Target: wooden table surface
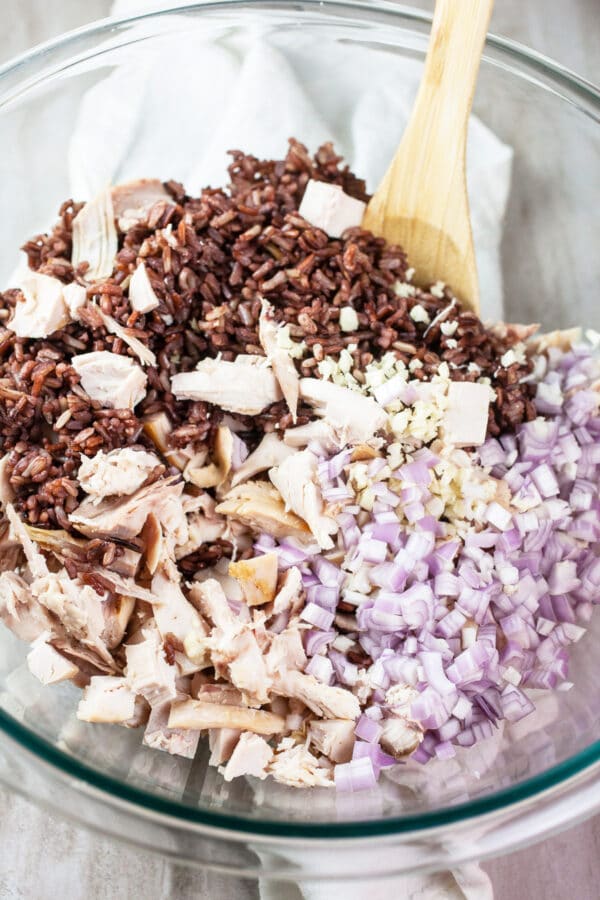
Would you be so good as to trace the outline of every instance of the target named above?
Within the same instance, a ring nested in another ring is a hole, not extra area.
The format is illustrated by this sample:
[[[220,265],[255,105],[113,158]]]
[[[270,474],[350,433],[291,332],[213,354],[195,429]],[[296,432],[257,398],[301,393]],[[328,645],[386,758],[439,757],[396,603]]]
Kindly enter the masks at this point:
[[[139,900],[165,900],[170,897],[179,900],[257,900],[257,885],[210,873],[194,872],[149,853],[121,845],[72,825],[5,791],[0,789],[0,897],[24,900]],[[600,816],[540,844],[484,864],[494,883],[496,900],[596,900],[600,895]],[[497,0],[491,31],[519,41],[557,59],[595,83],[600,83],[599,25],[600,0]],[[109,14],[110,0],[2,0],[0,7],[0,63],[32,45],[61,32]],[[413,0],[411,5],[431,11],[433,0]]]

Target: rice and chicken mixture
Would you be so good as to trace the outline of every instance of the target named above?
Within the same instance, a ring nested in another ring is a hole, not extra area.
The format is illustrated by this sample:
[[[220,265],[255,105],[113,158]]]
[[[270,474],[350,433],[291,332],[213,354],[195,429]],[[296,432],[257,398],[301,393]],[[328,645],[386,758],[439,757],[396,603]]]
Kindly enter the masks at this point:
[[[80,720],[144,728],[144,744],[191,759],[203,734],[226,781],[246,774],[297,786],[332,786],[345,792],[374,786],[383,769],[410,760],[445,759],[534,711],[531,689],[569,689],[567,646],[582,637],[600,586],[600,443],[598,335],[577,330],[540,335],[536,326],[484,324],[441,283],[419,288],[404,252],[361,229],[366,189],[326,144],[313,157],[294,139],[283,161],[262,161],[238,151],[232,153],[229,187],[188,196],[180,184],[147,179],[111,188],[84,204],[66,201],[55,228],[23,245],[30,266],[17,285],[0,296],[0,617],[31,649],[26,660],[33,675],[48,685],[69,679],[84,690],[76,712]]]

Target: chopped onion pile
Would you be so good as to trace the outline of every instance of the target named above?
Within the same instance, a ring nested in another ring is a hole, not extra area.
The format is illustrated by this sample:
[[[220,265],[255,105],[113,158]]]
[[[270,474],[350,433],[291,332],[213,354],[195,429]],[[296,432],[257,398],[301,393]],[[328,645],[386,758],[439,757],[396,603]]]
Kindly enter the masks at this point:
[[[392,729],[410,726],[417,738],[411,757],[420,762],[453,757],[456,746],[467,747],[490,736],[501,719],[514,724],[535,709],[527,688],[568,689],[568,646],[581,638],[600,594],[600,559],[596,550],[600,537],[600,424],[599,407],[600,362],[589,347],[577,346],[568,352],[552,349],[536,360],[538,418],[520,427],[517,433],[486,441],[474,455],[461,452],[466,466],[485,479],[499,479],[508,491],[484,503],[478,493],[467,529],[449,520],[444,503],[431,506],[433,480],[443,480],[448,462],[424,446],[390,475],[399,489],[391,490],[387,480],[377,480],[387,461],[378,457],[367,465],[372,501],[369,509],[356,503],[357,490],[349,477],[352,467],[349,449],[328,458],[321,452],[320,476],[323,498],[344,506],[336,517],[340,527],[338,547],[326,555],[263,535],[256,545],[257,552],[277,551],[280,569],[300,567],[307,600],[301,616],[307,626],[303,642],[309,659],[306,671],[328,685],[342,685],[357,694],[364,712],[356,723],[353,761],[334,767],[337,790],[358,790],[374,785],[381,771],[402,756]]]

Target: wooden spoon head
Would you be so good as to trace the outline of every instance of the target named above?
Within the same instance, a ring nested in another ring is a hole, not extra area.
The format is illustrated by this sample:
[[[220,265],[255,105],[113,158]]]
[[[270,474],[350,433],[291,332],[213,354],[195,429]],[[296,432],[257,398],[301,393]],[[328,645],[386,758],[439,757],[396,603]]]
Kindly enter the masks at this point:
[[[400,245],[407,251],[410,266],[415,268],[414,282],[422,286],[428,286],[438,281],[442,281],[449,286],[465,308],[478,312],[479,306],[479,287],[475,256],[472,239],[466,240],[461,248],[447,232],[421,219],[404,217],[387,214],[382,218],[368,208],[363,221],[363,227],[386,239],[387,243]]]

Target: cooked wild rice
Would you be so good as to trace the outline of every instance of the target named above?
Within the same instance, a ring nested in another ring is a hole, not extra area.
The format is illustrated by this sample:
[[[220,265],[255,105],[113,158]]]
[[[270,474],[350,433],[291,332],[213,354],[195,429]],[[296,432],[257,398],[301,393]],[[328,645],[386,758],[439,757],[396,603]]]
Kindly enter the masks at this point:
[[[121,235],[113,276],[88,288],[88,296],[156,354],[157,366],[147,368],[148,393],[135,411],[102,409],[85,394],[69,361],[73,354],[102,350],[132,355],[123,340],[108,332],[94,307],[87,307],[79,320],[45,340],[22,340],[0,325],[0,439],[3,452],[9,451],[9,477],[21,515],[32,524],[71,529],[67,516],[80,500],[75,477],[82,456],[127,445],[151,446],[142,429],[144,415],[165,409],[173,422],[172,447],[209,441],[222,413],[204,402],[176,401],[170,391],[170,375],[193,369],[200,358],[220,354],[230,360],[240,353],[262,353],[257,331],[261,295],[267,297],[294,340],[307,342],[307,355],[298,363],[302,374],[318,375],[317,361],[328,355],[335,358],[351,343],[357,371],[389,349],[404,361],[421,360],[413,376],[428,380],[446,360],[456,381],[489,376],[497,398],[490,408],[489,433],[495,435],[535,416],[529,387],[521,382],[530,364],[498,366],[498,359],[516,340],[490,332],[474,314],[454,308],[445,320],[458,322],[451,340],[438,327],[413,321],[409,313],[419,303],[431,319],[452,300],[449,290],[411,288],[397,293],[393,285],[407,281],[407,261],[404,252],[359,229],[348,230],[341,240],[333,240],[296,213],[309,178],[340,184],[351,195],[365,200],[365,184],[342,166],[330,143],[322,146],[312,159],[304,146],[292,139],[284,161],[262,161],[234,150],[229,191],[208,188],[192,198],[175,181],[164,184],[172,200],[154,203],[146,224],[137,224]],[[32,268],[65,281],[80,280],[84,270],[71,267],[72,222],[81,205],[69,200],[60,208],[60,219],[50,234],[38,235],[23,246]],[[127,296],[128,278],[142,259],[161,305],[145,316],[131,310]],[[254,445],[262,432],[289,424],[288,408],[282,401],[248,422],[244,440]],[[230,552],[230,546],[218,544],[201,558],[181,562],[182,569],[192,569]],[[359,330],[348,334],[339,327],[340,308],[351,305],[358,315]],[[0,295],[0,309],[11,310],[20,295],[15,289]]]

